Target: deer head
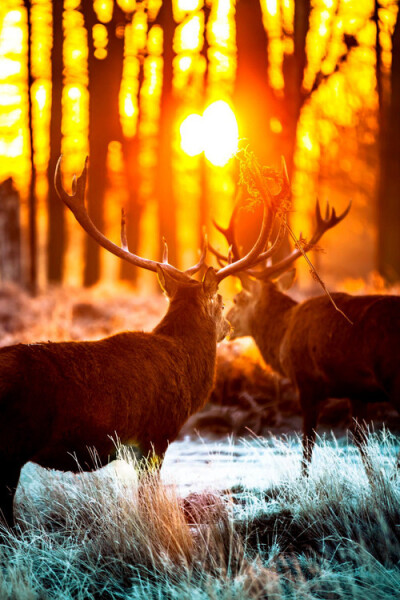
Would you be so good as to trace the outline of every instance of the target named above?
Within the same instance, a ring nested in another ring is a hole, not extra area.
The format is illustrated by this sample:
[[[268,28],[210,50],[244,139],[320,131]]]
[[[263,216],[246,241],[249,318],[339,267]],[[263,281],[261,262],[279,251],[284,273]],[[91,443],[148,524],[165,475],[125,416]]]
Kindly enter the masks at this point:
[[[72,195],[68,194],[63,187],[61,176],[61,164],[62,156],[60,156],[56,168],[54,181],[56,190],[61,199],[71,211],[82,228],[100,245],[108,251],[136,266],[155,272],[158,277],[159,284],[171,303],[178,304],[184,301],[195,301],[200,311],[215,323],[218,341],[222,340],[231,328],[223,316],[223,305],[221,296],[217,293],[220,282],[228,276],[244,270],[256,263],[258,257],[265,247],[269,235],[270,223],[270,218],[266,202],[264,206],[263,219],[259,236],[254,245],[246,255],[234,261],[230,260],[217,271],[212,267],[204,267],[207,250],[207,236],[204,236],[202,252],[199,262],[184,271],[178,269],[168,262],[168,246],[164,239],[163,257],[161,262],[143,258],[129,251],[126,234],[125,215],[122,210],[121,223],[121,246],[117,245],[104,236],[97,228],[89,217],[84,200],[86,184],[88,157],[86,161],[82,172],[78,179],[74,176],[72,184]],[[205,268],[207,269],[201,282],[192,277]]]
[[[293,285],[296,273],[293,264],[297,259],[316,245],[326,231],[334,227],[345,218],[351,207],[351,201],[343,213],[337,217],[335,210],[327,204],[325,217],[322,217],[318,199],[315,207],[316,229],[309,242],[302,243],[302,248],[297,247],[287,256],[271,265],[270,260],[280,247],[284,236],[286,225],[286,215],[273,210],[275,203],[271,202],[269,207],[271,223],[271,228],[276,218],[280,218],[278,233],[272,243],[267,242],[265,247],[250,267],[236,272],[242,282],[242,291],[233,298],[234,305],[229,312],[227,317],[233,328],[230,339],[248,335],[254,335],[254,331],[260,318],[260,313],[264,315],[264,320],[268,313],[277,314],[293,304],[290,298],[282,293]],[[235,223],[238,211],[236,203],[228,227],[223,228],[216,224],[217,229],[225,236],[229,246],[229,253],[227,257],[211,247],[210,249],[216,256],[220,264],[231,261],[237,262],[240,258],[238,246],[235,237]],[[285,182],[279,195],[281,201],[283,193],[290,194],[290,189],[287,178],[283,177],[285,170],[283,165],[283,174],[279,177]]]

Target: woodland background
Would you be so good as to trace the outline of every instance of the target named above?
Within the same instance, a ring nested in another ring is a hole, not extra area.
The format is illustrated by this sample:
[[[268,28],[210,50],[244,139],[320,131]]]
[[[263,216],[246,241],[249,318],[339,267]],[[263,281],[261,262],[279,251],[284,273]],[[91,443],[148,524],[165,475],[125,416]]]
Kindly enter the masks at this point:
[[[400,18],[396,0],[238,0],[164,0],[95,0],[33,1],[5,0],[0,8],[0,181],[12,177],[1,189],[1,278],[17,280],[34,291],[57,281],[76,286],[127,279],[151,289],[155,280],[105,254],[79,228],[56,196],[52,183],[56,161],[62,151],[66,188],[75,172],[80,172],[87,153],[90,157],[87,203],[94,222],[108,237],[118,240],[121,205],[127,210],[129,249],[158,259],[162,234],[168,241],[171,262],[181,267],[195,262],[204,223],[215,245],[223,246],[220,236],[212,229],[211,218],[226,224],[234,201],[238,161],[223,159],[215,164],[201,153],[190,157],[182,148],[180,125],[189,114],[200,114],[211,102],[225,100],[236,116],[240,138],[253,149],[262,164],[277,166],[285,155],[293,187],[292,225],[297,234],[310,235],[315,198],[331,202],[340,211],[352,197],[352,214],[322,243],[328,254],[313,257],[325,276],[356,292],[373,270],[391,284],[400,277],[400,202]],[[244,246],[247,242],[249,223],[244,219],[246,227],[239,235]],[[305,266],[300,281],[310,284]],[[229,138],[229,131],[221,130],[220,138]]]

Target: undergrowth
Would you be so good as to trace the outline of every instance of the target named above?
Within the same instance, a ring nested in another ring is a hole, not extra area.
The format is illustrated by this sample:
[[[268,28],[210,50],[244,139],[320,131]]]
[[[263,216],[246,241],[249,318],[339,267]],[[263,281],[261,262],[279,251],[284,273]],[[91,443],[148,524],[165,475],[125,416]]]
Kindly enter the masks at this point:
[[[18,525],[12,532],[2,528],[0,547],[0,598],[31,599],[188,599],[338,599],[359,598],[363,600],[398,598],[400,586],[400,479],[394,468],[397,440],[385,431],[371,437],[367,450],[371,466],[368,478],[363,469],[349,463],[341,449],[322,442],[309,478],[301,478],[292,473],[268,489],[236,487],[222,492],[204,492],[180,498],[174,486],[163,484],[157,474],[135,473],[132,457],[125,451],[124,460],[89,474],[71,475],[42,470],[41,480],[18,490]]]

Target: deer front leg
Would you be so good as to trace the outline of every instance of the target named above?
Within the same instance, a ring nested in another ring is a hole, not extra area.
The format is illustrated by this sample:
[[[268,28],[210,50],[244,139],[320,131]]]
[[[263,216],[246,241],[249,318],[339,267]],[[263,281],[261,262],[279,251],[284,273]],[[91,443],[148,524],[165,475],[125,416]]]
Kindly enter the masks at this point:
[[[159,440],[155,442],[142,443],[140,451],[141,455],[139,461],[139,470],[143,473],[159,473],[161,469],[166,451],[168,447],[168,440]]]
[[[308,382],[303,382],[298,384],[299,393],[303,419],[303,436],[302,440],[303,452],[301,467],[301,472],[302,476],[308,476],[314,446],[316,437],[316,428],[318,419],[320,402],[324,397],[319,386],[313,384]]]
[[[13,509],[15,492],[17,487],[21,470],[19,466],[9,466],[4,459],[3,464],[8,466],[3,467],[0,477],[0,520],[6,523],[9,527],[13,527],[15,523],[14,518],[14,513]]]

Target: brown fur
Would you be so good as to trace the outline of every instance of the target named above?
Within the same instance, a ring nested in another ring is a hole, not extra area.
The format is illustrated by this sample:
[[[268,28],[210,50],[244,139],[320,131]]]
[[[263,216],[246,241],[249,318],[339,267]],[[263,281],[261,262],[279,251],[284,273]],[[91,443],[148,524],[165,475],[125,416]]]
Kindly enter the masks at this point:
[[[366,402],[389,400],[399,411],[400,407],[400,297],[372,295],[358,297],[340,293],[332,294],[337,306],[355,323],[351,326],[340,313],[335,310],[327,296],[313,298],[299,304],[283,293],[272,282],[255,283],[251,291],[242,291],[235,299],[236,304],[226,316],[235,329],[233,337],[251,335],[256,342],[265,361],[280,373],[289,377],[297,387],[303,415],[303,471],[306,471],[311,458],[320,403],[330,397],[351,399],[354,416],[362,418]]]
[[[160,463],[169,443],[174,440],[185,421],[205,404],[213,386],[217,343],[226,335],[229,327],[222,314],[222,300],[215,292],[218,285],[194,282],[182,286],[166,273],[161,285],[171,297],[170,306],[165,316],[152,333],[126,332],[99,341],[23,344],[0,349],[0,507],[8,523],[12,522],[13,493],[17,485],[21,468],[29,460],[42,466],[62,470],[78,470],[75,455],[84,471],[94,467],[88,449],[95,447],[103,464],[115,453],[113,438],[135,446],[140,456],[156,458]]]

